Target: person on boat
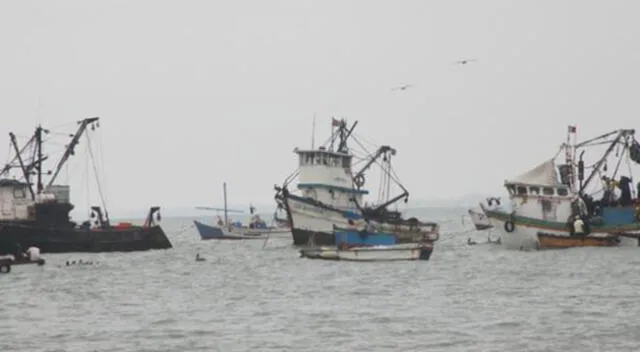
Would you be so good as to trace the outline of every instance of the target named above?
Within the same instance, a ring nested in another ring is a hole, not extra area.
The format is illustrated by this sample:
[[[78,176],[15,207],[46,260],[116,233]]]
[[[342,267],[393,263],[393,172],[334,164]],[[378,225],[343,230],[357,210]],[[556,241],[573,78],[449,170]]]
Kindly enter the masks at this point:
[[[16,256],[15,254],[16,260],[21,260],[26,258],[27,256],[22,247],[20,243],[19,242],[16,246]]]
[[[616,186],[616,181],[607,177],[603,175],[602,180],[604,184],[604,189],[603,196],[601,202],[602,206],[606,207],[608,206],[612,206],[616,204],[616,196],[615,192]]]
[[[365,231],[369,233],[373,233],[375,231],[375,227],[369,220],[365,220]]]
[[[584,235],[585,233],[584,222],[580,216],[576,216],[573,222],[573,231],[575,235]]]
[[[631,180],[630,178],[625,176],[621,176],[619,181],[615,185],[620,189],[621,193],[619,204],[622,206],[630,206],[632,203],[631,190],[630,188]]]

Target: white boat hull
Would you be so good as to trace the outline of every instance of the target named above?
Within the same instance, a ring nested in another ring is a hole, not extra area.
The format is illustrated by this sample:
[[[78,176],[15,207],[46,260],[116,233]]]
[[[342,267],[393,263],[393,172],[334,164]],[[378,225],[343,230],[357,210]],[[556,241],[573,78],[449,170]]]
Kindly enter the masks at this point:
[[[294,245],[307,245],[312,237],[317,245],[333,245],[335,241],[333,233],[333,228],[334,224],[339,227],[348,227],[348,219],[344,217],[342,213],[336,211],[332,211],[300,200],[294,197],[286,197],[284,201],[286,202],[288,207],[292,225],[291,230],[293,237]]]
[[[563,231],[548,229],[542,229],[519,224],[514,227],[512,233],[505,230],[505,221],[491,217],[490,216],[490,221],[494,228],[494,231],[500,235],[503,248],[514,250],[529,250],[538,249],[540,245],[537,233],[542,232],[553,235],[570,237],[569,231]],[[629,246],[638,247],[638,239],[621,236],[619,238],[620,242],[617,246]],[[594,233],[589,236],[596,237],[605,237],[610,235],[603,233]]]
[[[420,245],[410,244],[404,245],[352,248],[345,250],[341,250],[334,247],[307,248],[300,251],[302,257],[306,257],[312,259],[334,260],[347,261],[371,262],[382,261],[400,261],[423,260],[428,260],[433,250],[433,246],[427,245]]]

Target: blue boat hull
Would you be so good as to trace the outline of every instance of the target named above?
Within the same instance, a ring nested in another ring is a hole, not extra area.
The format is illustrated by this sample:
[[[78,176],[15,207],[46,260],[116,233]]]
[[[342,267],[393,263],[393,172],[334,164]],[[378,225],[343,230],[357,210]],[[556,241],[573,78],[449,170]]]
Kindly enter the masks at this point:
[[[398,244],[397,238],[395,235],[381,232],[369,233],[365,231],[360,231],[356,229],[350,230],[344,230],[340,229],[335,231],[335,245],[338,247],[359,247],[382,246],[392,246]]]
[[[223,229],[221,227],[208,225],[194,220],[194,224],[202,240],[210,240],[214,239],[221,240],[232,240],[255,239],[263,239],[267,236],[263,235],[250,235],[234,234],[228,233]]]

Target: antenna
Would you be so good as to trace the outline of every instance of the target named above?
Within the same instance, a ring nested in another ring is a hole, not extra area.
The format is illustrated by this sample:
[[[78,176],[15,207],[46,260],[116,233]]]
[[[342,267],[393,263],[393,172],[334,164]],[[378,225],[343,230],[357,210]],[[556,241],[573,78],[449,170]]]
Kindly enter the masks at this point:
[[[311,148],[312,150],[315,149],[315,131],[316,119],[316,115],[315,111],[313,116],[312,131],[312,144]]]

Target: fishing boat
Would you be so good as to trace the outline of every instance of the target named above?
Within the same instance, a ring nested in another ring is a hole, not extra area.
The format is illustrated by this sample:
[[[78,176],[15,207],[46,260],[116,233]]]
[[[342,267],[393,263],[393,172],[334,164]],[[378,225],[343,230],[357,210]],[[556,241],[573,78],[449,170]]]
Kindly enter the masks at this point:
[[[13,266],[20,265],[36,265],[41,266],[45,264],[46,260],[40,257],[40,252],[39,248],[33,247],[28,248],[26,253],[21,253],[21,251],[17,252],[18,257],[10,254],[8,255],[0,255],[0,274],[5,273],[10,273]]]
[[[430,244],[415,244],[405,244],[397,246],[356,247],[347,249],[341,249],[333,247],[304,248],[300,250],[300,256],[304,258],[313,259],[340,261],[373,262],[405,261],[414,260],[429,260],[434,246]]]
[[[290,230],[272,226],[267,226],[266,222],[261,219],[259,215],[255,213],[255,207],[250,204],[250,209],[251,219],[248,225],[245,225],[240,222],[230,222],[228,213],[245,213],[241,210],[228,209],[227,204],[227,184],[223,182],[224,208],[205,207],[200,206],[195,209],[220,211],[224,211],[224,220],[218,216],[217,225],[209,225],[194,219],[194,224],[202,240],[218,239],[219,240],[264,239],[270,236],[281,234],[287,234]]]
[[[504,185],[508,192],[512,204],[507,207],[499,205],[479,204],[496,229],[501,232],[502,243],[509,249],[547,249],[591,246],[608,247],[623,245],[638,246],[640,234],[640,223],[638,219],[640,204],[631,185],[631,176],[620,175],[622,162],[625,158],[630,172],[632,164],[640,164],[640,144],[636,141],[634,129],[620,129],[577,143],[575,126],[569,126],[566,141],[555,156],[514,179],[505,181]],[[591,165],[586,166],[583,158],[586,151],[594,149],[599,146],[607,147]],[[555,159],[564,151],[566,161],[556,167]],[[600,199],[594,198],[604,189]],[[608,170],[608,165],[616,165],[612,170]]]
[[[401,200],[408,201],[409,192],[397,180],[391,164],[392,156],[396,155],[396,150],[386,145],[380,146],[375,153],[368,156],[360,170],[353,172],[352,165],[354,155],[347,146],[348,140],[353,140],[366,150],[353,134],[357,121],[349,128],[345,119],[338,120],[332,117],[332,132],[329,141],[316,149],[313,145],[310,150],[293,149],[299,159],[299,169],[286,179],[282,186],[274,186],[276,193],[275,198],[281,208],[285,210],[290,223],[294,246],[307,245],[312,237],[318,245],[335,245],[335,236],[333,230],[334,225],[344,228],[348,228],[348,219],[361,220],[366,219],[391,226],[412,223],[414,227],[421,223],[416,218],[404,219],[399,211],[388,209],[391,205]],[[379,163],[382,173],[379,198],[377,204],[363,204],[363,196],[368,195],[370,191],[365,188],[365,173],[375,163]],[[416,234],[408,232],[399,237],[399,243],[416,243]],[[400,193],[392,197],[390,192],[392,180],[401,189]],[[297,178],[298,195],[288,190],[288,186]]]
[[[91,206],[90,219],[79,224],[71,220],[69,213],[74,207],[70,200],[70,186],[55,184],[57,177],[71,156],[75,154],[81,136],[86,135],[88,159],[95,164],[89,141],[88,127],[93,131],[99,126],[99,117],[93,117],[78,121],[77,129],[66,146],[63,154],[53,170],[46,170],[44,162],[49,159],[44,153],[44,138],[51,139],[53,134],[62,134],[62,131],[54,131],[38,126],[29,140],[20,149],[15,133],[10,133],[11,146],[15,154],[0,172],[0,253],[15,253],[18,247],[37,247],[44,253],[134,251],[172,248],[171,243],[156,221],[160,221],[159,207],[151,207],[144,225],[138,226],[128,223],[111,224],[102,195],[102,190],[97,175],[95,175],[102,206]],[[13,169],[19,169],[19,173],[10,178]],[[45,176],[50,177],[45,185]]]
[[[336,245],[331,247],[325,246],[303,248],[299,251],[301,257],[313,259],[353,261],[373,262],[419,260],[429,260],[434,248],[434,242],[438,240],[437,224],[433,232],[425,233],[422,242],[398,244],[398,236],[393,233],[379,229],[372,228],[359,230],[355,228],[343,228],[335,227],[334,232]],[[366,226],[374,226],[370,223]]]

